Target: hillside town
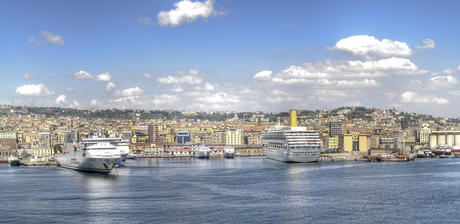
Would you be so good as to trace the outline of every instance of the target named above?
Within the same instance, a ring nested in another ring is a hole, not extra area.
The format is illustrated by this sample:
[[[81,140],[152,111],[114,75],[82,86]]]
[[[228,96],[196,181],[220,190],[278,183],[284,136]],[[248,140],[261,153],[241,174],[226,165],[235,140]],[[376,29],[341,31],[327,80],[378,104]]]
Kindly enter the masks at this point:
[[[222,148],[227,145],[235,147],[237,155],[263,155],[261,137],[264,129],[277,124],[278,117],[282,126],[288,123],[288,112],[274,113],[253,112],[246,113],[227,111],[179,111],[169,110],[157,111],[164,117],[146,118],[146,114],[153,114],[153,111],[135,110],[118,110],[123,115],[122,119],[102,117],[109,111],[100,109],[91,109],[41,108],[41,112],[37,114],[37,109],[26,105],[20,106],[0,105],[0,160],[12,156],[51,156],[59,150],[65,150],[65,143],[78,139],[89,138],[99,133],[110,138],[120,138],[130,141],[129,148],[130,152],[142,156],[193,156],[193,146],[202,143],[213,146],[212,156],[222,156]],[[384,148],[414,152],[427,148],[432,149],[440,146],[455,147],[460,145],[460,129],[458,119],[446,118],[436,118],[430,115],[400,112],[394,108],[385,110],[375,108],[353,107],[343,107],[332,110],[321,110],[311,111],[304,109],[297,109],[298,125],[319,132],[322,146],[321,153],[350,152],[359,152],[370,155],[370,151]],[[217,117],[212,115],[220,115],[220,120],[203,119]],[[71,115],[65,113],[65,111],[72,111]],[[92,117],[84,115],[97,114]],[[174,113],[178,116],[168,116]],[[49,114],[50,110],[56,111]]]

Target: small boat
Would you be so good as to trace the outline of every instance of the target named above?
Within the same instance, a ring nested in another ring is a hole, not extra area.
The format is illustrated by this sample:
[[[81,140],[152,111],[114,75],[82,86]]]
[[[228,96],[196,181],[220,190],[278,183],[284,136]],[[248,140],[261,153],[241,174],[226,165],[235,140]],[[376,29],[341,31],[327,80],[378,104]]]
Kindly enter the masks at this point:
[[[234,158],[235,150],[235,148],[234,147],[226,146],[224,149],[224,157],[227,158]]]
[[[20,166],[20,160],[16,157],[9,157],[8,160],[8,164],[11,166]]]
[[[136,154],[130,153],[126,156],[126,159],[137,159],[138,157]]]
[[[441,155],[439,155],[439,158],[447,158],[449,157],[444,154]]]

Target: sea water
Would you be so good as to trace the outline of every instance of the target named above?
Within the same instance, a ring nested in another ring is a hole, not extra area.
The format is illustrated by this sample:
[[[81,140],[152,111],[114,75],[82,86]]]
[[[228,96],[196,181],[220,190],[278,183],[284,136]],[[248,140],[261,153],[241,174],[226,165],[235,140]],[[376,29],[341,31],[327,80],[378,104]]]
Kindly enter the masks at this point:
[[[34,167],[12,167],[6,164],[0,164],[1,217],[0,222],[13,223],[227,223],[460,223],[460,217],[460,171],[460,158],[449,158],[445,159],[431,158],[417,159],[412,162],[386,163],[357,161],[353,162],[289,163],[278,162],[261,157],[237,157],[230,159],[212,157],[208,159],[184,158],[143,158],[125,161],[125,166],[113,170],[114,176],[81,172],[54,166]]]

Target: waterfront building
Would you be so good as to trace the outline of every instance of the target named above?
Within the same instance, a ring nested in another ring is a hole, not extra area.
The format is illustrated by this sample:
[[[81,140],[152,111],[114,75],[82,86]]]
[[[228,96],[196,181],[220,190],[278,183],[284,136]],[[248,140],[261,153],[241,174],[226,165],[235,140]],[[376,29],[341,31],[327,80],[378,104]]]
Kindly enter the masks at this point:
[[[39,132],[39,139],[38,144],[39,142],[39,148],[51,148],[51,133],[49,132]]]
[[[421,129],[420,130],[420,135],[419,140],[420,138],[420,143],[425,143],[423,144],[429,143],[429,139],[430,139],[429,137],[431,133],[431,129],[429,127],[431,126],[428,124],[423,124]]]
[[[348,152],[355,151],[367,152],[370,148],[370,143],[369,138],[371,137],[367,134],[361,134],[357,132],[353,132],[349,134],[338,135],[338,145],[339,151],[343,152],[348,151]]]
[[[339,141],[339,136],[334,136],[336,137],[329,137],[327,143],[327,148],[330,149],[338,149],[339,145],[338,143]]]
[[[17,133],[15,132],[3,132],[1,133],[0,134],[0,145],[5,146],[3,147],[8,147],[11,149],[17,149],[17,144],[18,140],[17,137]]]
[[[159,143],[159,125],[157,124],[149,124],[148,127],[148,142],[151,143]]]
[[[184,144],[188,142],[191,142],[191,131],[180,131],[176,132],[176,142],[180,144]]]
[[[330,137],[334,137],[339,135],[347,133],[346,132],[346,124],[348,123],[341,121],[332,121],[330,122],[329,123],[329,129]]]
[[[229,129],[226,133],[226,144],[229,145],[241,145],[242,143],[241,138],[242,140],[242,135],[240,130],[234,129],[230,130]]]

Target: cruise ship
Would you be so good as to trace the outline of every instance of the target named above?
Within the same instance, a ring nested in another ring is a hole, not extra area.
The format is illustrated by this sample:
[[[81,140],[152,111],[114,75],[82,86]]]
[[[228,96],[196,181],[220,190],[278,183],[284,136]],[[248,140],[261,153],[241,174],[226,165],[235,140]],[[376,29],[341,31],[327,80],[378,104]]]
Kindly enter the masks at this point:
[[[203,144],[202,144],[198,146],[195,152],[196,159],[197,158],[209,159],[211,150],[210,150],[208,146],[206,146]]]
[[[73,143],[68,143],[66,147],[66,151],[62,153],[55,154],[54,157],[59,166],[66,168],[82,171],[100,173],[106,174],[110,174],[113,167],[117,164],[121,162],[121,156],[117,147],[113,145],[108,142],[99,142],[96,144],[86,144],[80,141],[76,141]]]
[[[262,142],[263,150],[267,158],[283,162],[296,162],[301,163],[312,162],[316,162],[320,159],[321,141],[317,132],[313,130],[307,130],[306,127],[297,127],[297,116],[295,110],[291,110],[290,113],[289,126],[281,126],[278,119],[277,125],[264,130],[262,137]]]
[[[227,146],[223,149],[224,153],[224,157],[227,158],[234,158],[235,150],[235,148],[233,147]]]

